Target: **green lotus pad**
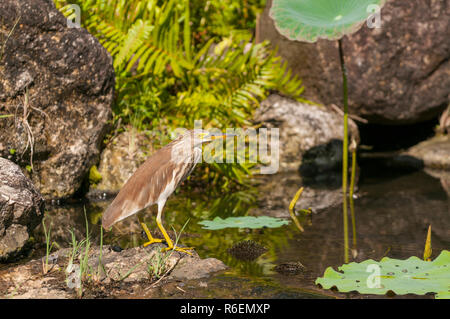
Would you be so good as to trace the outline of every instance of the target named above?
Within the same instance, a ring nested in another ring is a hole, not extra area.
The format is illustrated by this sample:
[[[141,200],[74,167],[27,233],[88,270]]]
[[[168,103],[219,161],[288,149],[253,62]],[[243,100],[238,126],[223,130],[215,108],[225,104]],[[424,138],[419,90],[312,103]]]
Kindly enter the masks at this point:
[[[386,0],[281,0],[274,0],[269,14],[275,22],[275,26],[280,33],[291,40],[314,42],[319,38],[323,38],[331,40],[336,40],[347,34],[351,34],[357,31],[365,21],[373,12],[371,5],[377,5],[380,9]]]
[[[323,277],[318,278],[315,283],[322,286],[325,290],[335,287],[341,292],[357,291],[364,294],[374,294],[381,295],[391,291],[398,295],[409,294],[423,295],[427,293],[436,293],[435,299],[446,299],[450,298],[450,251],[445,250],[433,261],[424,261],[414,256],[404,260],[393,259],[386,257],[379,262],[370,259],[359,263],[354,262],[342,265],[336,272],[331,266],[327,268]]]
[[[276,228],[288,224],[289,222],[288,220],[266,216],[255,217],[253,216],[246,216],[242,217],[229,217],[225,219],[218,217],[215,218],[211,221],[205,220],[198,223],[202,225],[204,229],[215,230],[227,228],[251,228],[253,229],[267,227],[272,228]]]

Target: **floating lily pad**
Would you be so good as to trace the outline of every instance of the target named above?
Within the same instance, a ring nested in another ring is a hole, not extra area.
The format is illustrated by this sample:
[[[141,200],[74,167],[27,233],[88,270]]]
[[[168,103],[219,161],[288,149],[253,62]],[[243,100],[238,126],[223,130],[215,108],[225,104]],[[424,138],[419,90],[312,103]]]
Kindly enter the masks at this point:
[[[386,257],[379,262],[370,259],[359,263],[354,262],[342,265],[336,272],[331,266],[327,268],[323,277],[316,279],[316,284],[320,284],[325,289],[329,289],[335,287],[341,292],[357,291],[364,294],[374,294],[381,295],[391,291],[398,295],[409,294],[423,295],[427,293],[437,293],[436,298],[450,298],[450,251],[445,250],[433,261],[425,261],[414,256],[404,260],[393,259]]]
[[[288,220],[266,216],[261,216],[257,217],[251,216],[246,216],[242,217],[229,217],[225,219],[218,217],[215,218],[211,221],[205,220],[198,223],[202,225],[204,229],[215,230],[227,228],[251,228],[253,229],[267,227],[272,228],[276,228],[288,224],[289,222]]]
[[[331,40],[336,40],[347,34],[351,34],[357,31],[368,17],[373,14],[373,4],[381,8],[386,0],[284,0],[274,0],[270,12],[270,16],[275,20],[275,26],[280,33],[291,40],[314,42],[319,38],[323,38]]]

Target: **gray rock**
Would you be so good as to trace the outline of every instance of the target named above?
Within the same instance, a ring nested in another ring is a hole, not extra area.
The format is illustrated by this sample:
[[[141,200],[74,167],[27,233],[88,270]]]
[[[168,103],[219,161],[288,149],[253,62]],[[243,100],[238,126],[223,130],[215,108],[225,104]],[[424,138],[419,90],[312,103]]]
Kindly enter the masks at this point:
[[[114,90],[114,73],[111,56],[94,37],[82,28],[68,28],[66,19],[54,6],[53,1],[43,0],[5,0],[0,2],[0,38],[5,39],[20,15],[20,20],[6,43],[0,65],[0,113],[13,115],[0,120],[0,155],[13,161],[24,167],[32,162],[32,180],[45,198],[69,198],[80,186],[90,167],[98,160],[101,144],[107,129],[107,123],[111,118],[111,108]]]
[[[14,257],[20,253],[25,246],[33,229],[39,224],[43,217],[44,211],[44,200],[28,178],[24,175],[19,167],[15,164],[5,159],[0,158],[0,260],[6,260]]]
[[[414,146],[406,151],[406,155],[408,155],[418,159],[422,161],[425,167],[433,169],[450,170],[450,135],[439,135],[441,136],[436,136],[428,140],[422,142]]]
[[[434,1],[410,0],[412,1],[388,0],[381,11],[382,28],[370,29],[364,24],[360,30],[354,34],[343,38],[343,46],[348,73],[350,113],[357,114],[374,123],[390,124],[416,123],[438,116],[450,100],[450,9],[450,0]],[[315,43],[306,43],[289,40],[278,33],[268,13],[272,1],[267,1],[266,8],[259,21],[257,31],[259,40],[270,40],[273,46],[279,48],[278,53],[302,80],[305,86],[305,98],[328,105],[333,104],[342,106],[342,78],[339,60],[337,41],[320,40]]]
[[[223,262],[215,258],[211,258],[196,260],[193,258],[184,258],[171,273],[171,278],[182,280],[189,280],[198,279],[202,278],[209,277],[211,273],[217,272],[226,269],[227,267]]]
[[[314,175],[341,168],[342,158],[343,117],[335,112],[324,107],[302,103],[273,93],[265,100],[261,102],[261,106],[255,113],[255,121],[268,128],[279,128],[280,149],[279,172],[296,171],[302,164],[302,173],[306,175]],[[349,119],[349,133],[359,143],[359,133],[356,124]]]

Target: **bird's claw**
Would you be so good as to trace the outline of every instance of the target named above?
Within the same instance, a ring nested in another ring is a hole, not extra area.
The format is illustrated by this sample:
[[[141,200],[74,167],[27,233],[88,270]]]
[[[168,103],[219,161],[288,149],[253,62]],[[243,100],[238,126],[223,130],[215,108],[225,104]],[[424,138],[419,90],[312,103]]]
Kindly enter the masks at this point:
[[[142,247],[146,247],[154,243],[160,243],[166,241],[163,239],[158,239],[152,238],[152,240],[150,240],[142,245],[144,246]]]

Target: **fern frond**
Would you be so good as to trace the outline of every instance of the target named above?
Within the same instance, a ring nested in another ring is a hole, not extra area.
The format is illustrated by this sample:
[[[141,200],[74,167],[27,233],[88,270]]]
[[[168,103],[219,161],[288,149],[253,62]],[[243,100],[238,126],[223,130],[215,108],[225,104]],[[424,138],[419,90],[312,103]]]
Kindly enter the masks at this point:
[[[114,63],[115,68],[119,67],[125,59],[126,61],[130,60],[133,55],[139,57],[138,53],[143,50],[139,50],[143,47],[143,42],[147,40],[150,34],[154,27],[147,22],[148,21],[137,20],[129,30],[118,52],[115,56]]]

